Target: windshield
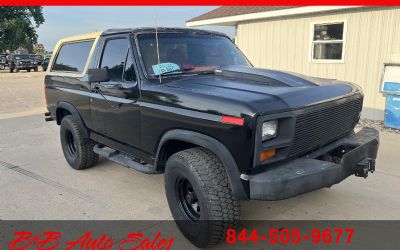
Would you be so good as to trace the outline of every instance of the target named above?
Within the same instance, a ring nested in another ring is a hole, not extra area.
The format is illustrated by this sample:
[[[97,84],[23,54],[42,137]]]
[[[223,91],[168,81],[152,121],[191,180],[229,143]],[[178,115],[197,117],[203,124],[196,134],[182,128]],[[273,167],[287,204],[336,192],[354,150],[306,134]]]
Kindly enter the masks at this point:
[[[30,57],[35,60],[40,60],[43,58],[39,55],[31,55]]]
[[[158,42],[160,57],[160,64],[158,64],[156,37],[154,32],[148,34],[141,34],[137,36],[140,51],[145,69],[148,75],[153,78],[160,75],[165,76],[165,75],[206,72],[210,71],[222,66],[233,65],[250,65],[243,55],[229,39],[223,36],[191,34],[171,33],[158,33]]]
[[[30,56],[28,55],[15,55],[15,59],[17,60],[26,59],[30,59]]]

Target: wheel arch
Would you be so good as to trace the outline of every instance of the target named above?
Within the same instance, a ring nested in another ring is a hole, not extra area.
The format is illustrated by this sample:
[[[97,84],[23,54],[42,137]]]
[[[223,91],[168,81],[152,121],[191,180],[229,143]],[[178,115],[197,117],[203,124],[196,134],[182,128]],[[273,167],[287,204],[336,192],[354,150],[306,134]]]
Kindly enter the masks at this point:
[[[240,177],[239,169],[232,155],[226,147],[220,142],[214,138],[197,132],[187,130],[175,129],[167,132],[163,135],[159,143],[154,164],[158,170],[164,169],[167,160],[169,156],[178,151],[192,147],[202,147],[209,150],[219,158],[225,167],[232,189],[233,195],[236,199],[243,200],[248,199],[248,190]],[[181,148],[171,150],[170,146],[180,145]]]
[[[89,131],[87,127],[85,125],[78,110],[70,103],[63,101],[57,105],[56,114],[56,120],[58,125],[62,124],[61,123],[62,118],[67,115],[71,115],[78,124],[84,136],[88,138],[89,136]]]

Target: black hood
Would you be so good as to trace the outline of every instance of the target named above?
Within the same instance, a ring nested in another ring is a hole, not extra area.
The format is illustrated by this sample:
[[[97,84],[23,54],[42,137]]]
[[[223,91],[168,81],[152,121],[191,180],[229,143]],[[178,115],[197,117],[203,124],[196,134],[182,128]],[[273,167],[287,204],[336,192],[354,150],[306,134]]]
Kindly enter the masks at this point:
[[[273,70],[261,69],[260,68],[231,66],[218,69],[213,74],[195,77],[191,76],[183,77],[178,80],[173,80],[165,85],[166,86],[182,89],[182,99],[187,99],[183,103],[188,104],[187,108],[198,109],[198,107],[190,107],[190,103],[201,104],[201,110],[205,111],[214,109],[212,105],[216,105],[227,114],[238,116],[243,114],[252,115],[256,113],[272,113],[296,109],[322,102],[340,98],[353,93],[359,91],[357,86],[349,83],[331,79],[327,79],[304,76],[299,74]]]
[[[314,86],[334,82],[334,79],[327,79],[323,78],[311,77],[303,75],[297,73],[274,70],[251,67],[243,66],[227,66],[216,70],[216,75],[228,77],[250,81],[254,81],[273,86],[280,87],[293,87],[310,86]]]

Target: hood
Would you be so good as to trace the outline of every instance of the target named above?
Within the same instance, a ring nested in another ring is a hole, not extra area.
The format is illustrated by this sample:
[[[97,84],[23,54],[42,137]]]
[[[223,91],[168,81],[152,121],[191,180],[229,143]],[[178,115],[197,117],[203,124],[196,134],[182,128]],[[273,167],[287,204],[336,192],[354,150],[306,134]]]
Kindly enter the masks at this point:
[[[210,103],[215,104],[215,98],[221,101],[218,108],[220,108],[228,114],[239,116],[244,113],[248,115],[253,115],[256,113],[269,113],[280,112],[299,108],[343,97],[359,90],[357,86],[353,84],[332,79],[327,79],[304,76],[299,74],[281,71],[264,69],[249,67],[236,66],[232,67],[224,67],[217,70],[212,74],[208,75],[193,77],[185,77],[170,82],[165,85],[167,86],[192,92],[191,98],[197,103],[204,99],[204,95],[209,96]],[[229,110],[228,104],[232,103],[241,104],[241,110],[237,110],[240,105],[236,105],[234,109]],[[203,102],[203,109],[215,110],[215,107],[204,107],[208,105]],[[196,94],[203,96],[197,101]]]

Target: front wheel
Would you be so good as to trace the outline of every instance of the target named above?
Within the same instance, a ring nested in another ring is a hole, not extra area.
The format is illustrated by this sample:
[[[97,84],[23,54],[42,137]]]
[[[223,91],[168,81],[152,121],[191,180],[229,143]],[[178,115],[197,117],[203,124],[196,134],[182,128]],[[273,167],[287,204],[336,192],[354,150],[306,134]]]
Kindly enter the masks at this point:
[[[76,122],[71,115],[67,115],[62,119],[60,129],[60,136],[62,148],[65,157],[67,161],[71,167],[78,170],[88,168],[96,164],[98,160],[98,155],[93,152],[93,148],[95,144],[94,141],[89,138],[86,138],[83,136],[79,126]]]
[[[167,161],[165,173],[165,184],[167,200],[172,214],[176,222],[178,227],[188,240],[189,240],[196,246],[202,248],[215,245],[223,239],[228,228],[234,227],[239,219],[240,213],[240,209],[239,202],[233,198],[230,184],[224,167],[220,160],[212,153],[205,149],[201,148],[192,148],[177,153],[171,156]]]

